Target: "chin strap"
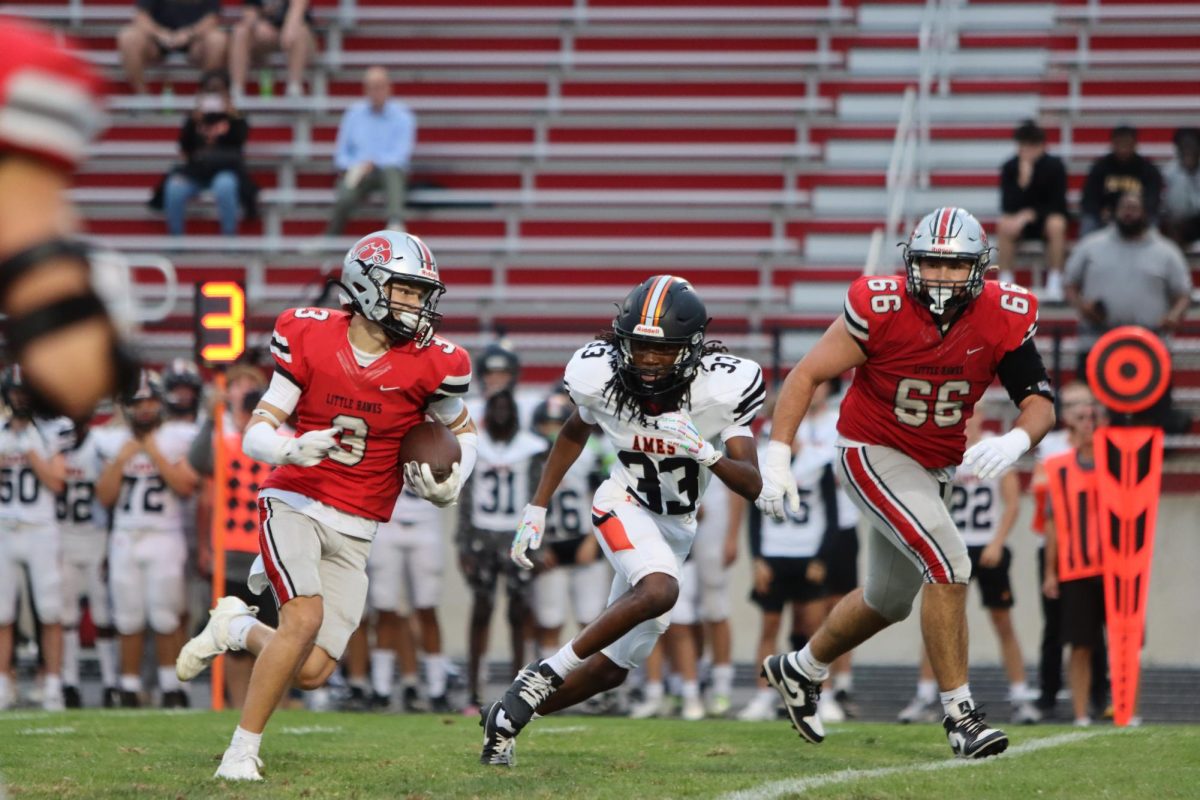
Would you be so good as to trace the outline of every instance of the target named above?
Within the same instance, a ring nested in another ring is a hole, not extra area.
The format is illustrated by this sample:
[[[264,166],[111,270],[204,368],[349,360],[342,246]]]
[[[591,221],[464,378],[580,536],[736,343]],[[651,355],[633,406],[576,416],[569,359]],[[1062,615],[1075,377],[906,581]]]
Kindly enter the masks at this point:
[[[9,357],[19,360],[22,351],[37,340],[83,322],[96,318],[108,319],[107,309],[98,294],[90,287],[83,292],[73,296],[61,298],[17,316],[10,315],[2,326]],[[56,238],[36,244],[14,254],[0,263],[0,304],[4,304],[13,285],[47,261],[66,258],[78,261],[90,274],[89,246],[82,242],[61,238]],[[137,383],[139,363],[118,341],[114,330],[114,347],[111,355],[115,374],[116,390],[120,392]],[[35,412],[57,414],[61,411],[30,382],[26,388],[30,393]]]

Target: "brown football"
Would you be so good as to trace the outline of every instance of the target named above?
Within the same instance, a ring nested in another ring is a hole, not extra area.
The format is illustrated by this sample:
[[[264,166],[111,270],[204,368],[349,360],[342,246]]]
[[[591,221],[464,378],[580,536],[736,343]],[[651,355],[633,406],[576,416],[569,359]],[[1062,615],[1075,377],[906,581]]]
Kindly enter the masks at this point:
[[[413,461],[424,464],[429,464],[434,478],[440,482],[446,479],[451,473],[453,464],[461,460],[461,449],[455,435],[444,425],[435,421],[426,421],[416,425],[407,432],[400,445],[400,469],[403,470],[403,465]]]

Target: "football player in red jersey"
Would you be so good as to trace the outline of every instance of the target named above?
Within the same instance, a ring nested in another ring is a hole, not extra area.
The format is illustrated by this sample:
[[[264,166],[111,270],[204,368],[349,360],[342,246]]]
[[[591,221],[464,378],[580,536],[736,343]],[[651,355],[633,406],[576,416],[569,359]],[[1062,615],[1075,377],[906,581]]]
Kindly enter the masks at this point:
[[[956,756],[979,758],[1001,753],[1009,744],[1005,733],[987,725],[971,698],[968,682],[965,600],[970,568],[967,550],[945,504],[954,468],[962,463],[984,479],[1001,474],[1055,424],[1049,380],[1032,338],[1038,321],[1035,296],[1019,286],[983,280],[991,252],[981,224],[962,208],[940,208],[922,219],[905,245],[905,276],[859,278],[850,286],[844,312],[786,378],[775,410],[758,505],[764,512],[781,519],[785,502],[798,509],[797,489],[789,468],[793,440],[817,385],[855,368],[853,383],[840,409],[838,471],[848,493],[872,523],[866,585],[843,598],[803,650],[764,659],[764,676],[781,694],[796,729],[808,742],[819,743],[825,735],[815,709],[830,662],[908,615],[918,591],[922,591],[922,631],[941,692],[946,733]],[[1012,431],[984,440],[965,451],[964,425],[981,396],[997,376],[1020,411]]]
[[[0,22],[0,309],[8,318],[3,326],[7,350],[20,364],[37,406],[78,419],[88,416],[98,400],[137,378],[136,365],[119,350],[118,336],[97,289],[105,289],[97,279],[104,265],[96,262],[86,246],[69,238],[76,222],[67,193],[72,173],[93,134],[101,127],[100,81],[86,65],[62,47],[50,32],[8,17]]]
[[[279,465],[266,480],[259,495],[261,570],[250,574],[251,589],[261,592],[268,584],[281,611],[278,631],[260,624],[244,601],[232,596],[220,599],[206,627],[181,653],[176,667],[181,679],[191,679],[224,650],[246,650],[257,656],[239,725],[215,777],[233,780],[260,780],[258,750],[263,728],[293,679],[303,689],[323,686],[362,618],[367,589],[366,560],[377,525],[389,519],[402,485],[398,470],[399,446],[407,431],[430,415],[447,425],[458,437],[463,457],[444,481],[436,482],[428,464],[404,464],[404,481],[414,493],[442,507],[453,504],[475,461],[477,436],[462,399],[470,382],[470,358],[464,349],[434,335],[440,317],[435,308],[445,289],[430,249],[414,235],[384,230],[363,238],[346,253],[340,282],[346,310],[291,308],[278,317],[271,342],[276,372],[244,433],[243,452],[259,461]],[[291,418],[298,435],[281,437],[274,429]]]

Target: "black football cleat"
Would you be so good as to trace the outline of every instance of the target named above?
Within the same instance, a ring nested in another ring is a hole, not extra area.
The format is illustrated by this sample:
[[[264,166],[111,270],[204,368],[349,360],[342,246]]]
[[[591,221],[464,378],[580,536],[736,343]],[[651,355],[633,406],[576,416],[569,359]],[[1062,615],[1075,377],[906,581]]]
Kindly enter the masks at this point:
[[[979,708],[972,707],[956,720],[948,716],[943,717],[943,725],[950,745],[956,757],[971,759],[979,759],[1000,754],[1007,749],[1009,742],[1007,735],[1001,730],[988,726],[984,721],[985,716]]]
[[[501,702],[495,702],[481,712],[480,724],[484,729],[484,740],[480,758],[480,764],[494,766],[515,766],[515,740],[517,732],[505,713]]]
[[[786,654],[769,656],[763,660],[761,674],[780,695],[785,708],[794,728],[804,740],[814,744],[820,744],[825,737],[823,725],[817,713],[817,706],[821,692],[820,683],[812,681],[791,665]]]

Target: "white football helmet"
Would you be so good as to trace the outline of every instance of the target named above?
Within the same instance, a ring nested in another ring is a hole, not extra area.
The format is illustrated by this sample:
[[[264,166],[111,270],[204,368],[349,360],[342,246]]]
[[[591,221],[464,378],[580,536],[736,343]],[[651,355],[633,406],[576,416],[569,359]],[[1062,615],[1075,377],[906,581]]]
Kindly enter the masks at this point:
[[[396,341],[414,341],[419,347],[429,344],[442,317],[435,308],[445,288],[439,277],[436,261],[431,251],[423,241],[412,234],[387,230],[382,230],[363,237],[350,248],[345,257],[339,285],[348,295],[348,304],[352,310],[377,323]],[[421,305],[390,301],[388,286],[392,281],[416,285],[421,291]]]
[[[913,299],[929,308],[935,315],[943,315],[963,307],[981,294],[984,283],[984,274],[990,263],[991,249],[982,226],[974,216],[962,208],[942,207],[927,215],[917,224],[904,248],[904,258],[907,275],[907,291]],[[927,281],[922,279],[919,266],[920,259],[968,260],[972,265],[968,278],[964,281]]]

